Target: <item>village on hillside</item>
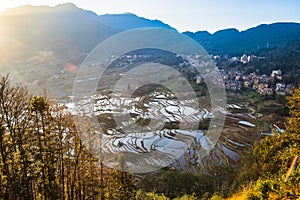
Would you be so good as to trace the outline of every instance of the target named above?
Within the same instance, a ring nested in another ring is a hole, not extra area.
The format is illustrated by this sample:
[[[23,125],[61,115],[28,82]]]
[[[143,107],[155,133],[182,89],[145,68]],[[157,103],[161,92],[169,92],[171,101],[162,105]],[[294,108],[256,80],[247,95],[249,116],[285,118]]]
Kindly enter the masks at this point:
[[[291,94],[293,88],[295,87],[294,84],[288,84],[284,83],[283,78],[283,71],[279,69],[272,70],[271,74],[263,74],[261,75],[255,71],[250,73],[246,73],[246,70],[241,71],[235,68],[228,68],[219,68],[219,71],[224,83],[225,89],[231,91],[236,92],[241,91],[245,89],[251,89],[257,92],[262,95],[271,95],[276,94],[284,96]],[[264,59],[264,57],[258,57],[254,55],[248,56],[245,54],[239,58],[237,57],[233,57],[228,59],[229,62],[238,62],[244,64],[248,63],[255,59]],[[195,78],[197,85],[205,81],[201,75],[197,75]],[[216,60],[220,59],[220,56],[212,56],[213,59]]]

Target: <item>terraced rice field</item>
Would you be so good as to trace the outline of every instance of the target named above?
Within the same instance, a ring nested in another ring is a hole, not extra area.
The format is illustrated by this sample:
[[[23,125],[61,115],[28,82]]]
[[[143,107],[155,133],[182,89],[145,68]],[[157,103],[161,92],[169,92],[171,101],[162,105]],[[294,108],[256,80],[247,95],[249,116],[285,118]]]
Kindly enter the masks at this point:
[[[256,117],[246,112],[244,105],[228,104],[226,109],[221,111],[226,113],[226,119],[222,134],[217,142],[212,141],[206,130],[200,130],[196,128],[192,130],[183,128],[185,124],[196,124],[214,118],[213,114],[210,112],[209,107],[193,108],[194,99],[189,99],[179,102],[171,93],[153,92],[149,96],[124,98],[117,94],[105,95],[96,95],[88,99],[80,101],[75,107],[69,105],[71,112],[76,115],[95,115],[99,121],[100,126],[106,127],[102,129],[101,144],[102,151],[106,152],[107,162],[113,165],[118,162],[116,154],[123,154],[127,159],[127,164],[131,169],[138,170],[143,167],[154,169],[159,166],[171,165],[181,170],[195,172],[200,170],[211,169],[216,166],[226,163],[235,164],[239,161],[243,152],[257,140],[261,137],[258,130]],[[163,127],[167,123],[178,125],[177,122],[184,125],[181,127]],[[89,106],[93,101],[93,113],[89,113]]]

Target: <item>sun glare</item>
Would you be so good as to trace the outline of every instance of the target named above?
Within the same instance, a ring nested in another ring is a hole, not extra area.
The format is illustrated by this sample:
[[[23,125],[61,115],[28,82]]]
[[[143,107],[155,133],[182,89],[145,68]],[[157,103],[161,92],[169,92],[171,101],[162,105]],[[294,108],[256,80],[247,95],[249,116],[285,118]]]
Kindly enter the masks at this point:
[[[7,9],[11,9],[17,7],[18,7],[24,4],[25,3],[23,3],[19,1],[15,1],[1,0],[0,3],[0,13],[6,10]]]
[[[5,2],[4,2],[0,2],[0,12],[1,12],[8,8],[10,6],[6,4],[9,4]]]

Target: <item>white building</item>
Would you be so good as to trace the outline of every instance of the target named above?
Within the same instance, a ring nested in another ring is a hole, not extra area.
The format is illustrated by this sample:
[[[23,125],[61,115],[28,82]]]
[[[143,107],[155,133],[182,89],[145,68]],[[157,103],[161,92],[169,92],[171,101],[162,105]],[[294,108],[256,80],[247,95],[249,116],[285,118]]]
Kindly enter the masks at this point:
[[[248,62],[248,57],[245,53],[243,56],[242,55],[240,61],[245,64],[246,63]]]
[[[277,76],[281,76],[282,75],[282,71],[280,70],[273,70],[271,76],[273,77]]]

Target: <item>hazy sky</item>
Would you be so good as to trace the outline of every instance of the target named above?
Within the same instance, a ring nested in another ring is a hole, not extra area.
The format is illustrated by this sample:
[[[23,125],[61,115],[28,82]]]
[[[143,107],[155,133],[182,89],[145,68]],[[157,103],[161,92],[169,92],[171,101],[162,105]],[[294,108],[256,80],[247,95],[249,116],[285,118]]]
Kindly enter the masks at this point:
[[[143,17],[151,19],[158,19],[170,25],[180,31],[193,31],[206,30],[212,33],[218,30],[228,28],[235,28],[242,30],[264,23],[281,22],[300,22],[300,0],[215,0],[0,0],[0,10],[28,4],[37,5],[45,5],[54,6],[61,3],[71,2],[75,4],[79,7],[87,10],[91,10],[98,14],[117,13],[121,13],[130,12]]]

